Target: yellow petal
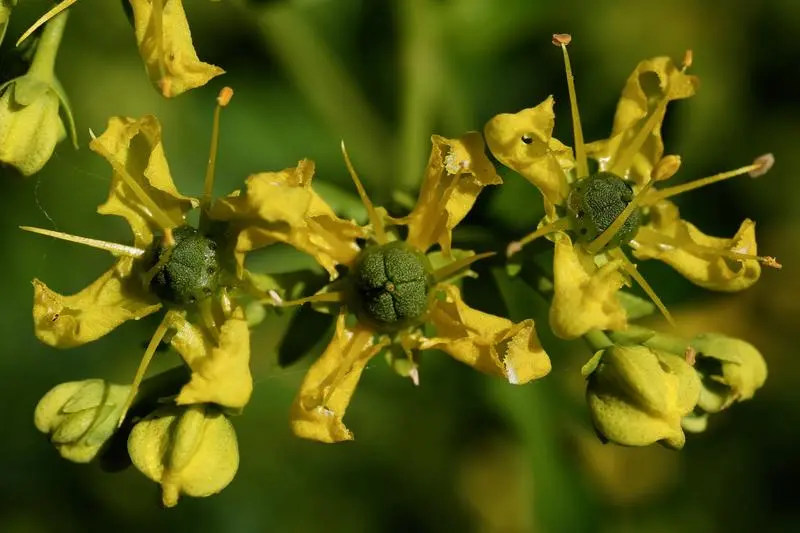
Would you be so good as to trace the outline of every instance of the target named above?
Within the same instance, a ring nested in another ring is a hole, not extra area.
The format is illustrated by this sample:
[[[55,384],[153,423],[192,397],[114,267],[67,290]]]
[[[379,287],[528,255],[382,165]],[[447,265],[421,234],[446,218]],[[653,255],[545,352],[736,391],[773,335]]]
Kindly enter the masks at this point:
[[[624,281],[619,264],[615,261],[611,261],[598,268],[593,257],[584,253],[580,247],[574,246],[567,234],[559,234],[556,238],[554,257],[554,295],[550,309],[550,324],[553,331],[559,338],[570,339],[578,337],[593,329],[624,329],[628,323],[624,309],[617,298],[617,293]]]
[[[129,277],[133,259],[125,257],[90,285],[74,295],[64,296],[51,290],[42,282],[37,279],[33,280],[34,290],[34,300],[33,313],[35,334],[43,343],[60,348],[68,348],[78,346],[95,340],[105,335],[127,320],[137,320],[160,309],[161,304],[153,301],[142,289],[136,280]]]
[[[601,171],[610,168],[636,135],[644,123],[643,119],[663,100],[671,101],[690,97],[695,94],[699,84],[698,77],[685,74],[669,57],[657,57],[640,62],[627,81],[617,106],[612,132],[608,139],[588,144],[586,149],[589,156],[599,161]],[[661,135],[661,121],[660,119],[634,158],[626,176],[641,185],[649,179],[650,172],[663,155],[664,147]]]
[[[181,195],[177,190],[172,180],[163,147],[160,123],[155,116],[146,115],[140,119],[112,117],[104,133],[91,141],[89,147],[116,165],[122,166],[143,192],[175,226],[182,224],[186,212],[199,204],[197,200]],[[154,231],[160,229],[154,217],[152,208],[147,206],[118,172],[114,170],[108,200],[98,208],[98,213],[122,216],[127,220],[134,234],[136,247],[145,248],[151,243]]]
[[[512,384],[523,384],[546,375],[551,369],[551,363],[536,334],[533,320],[528,319],[516,324],[505,318],[482,312],[469,307],[462,300],[459,289],[454,285],[445,285],[445,299],[436,300],[430,313],[430,322],[436,327],[436,337],[421,342],[420,349],[441,349],[459,361],[485,373],[502,377]]]
[[[219,340],[216,344],[203,329],[186,321],[178,324],[176,333],[170,343],[180,354],[192,371],[191,381],[181,389],[176,401],[178,405],[202,403],[213,403],[235,410],[242,409],[249,401],[253,387],[252,378],[249,366],[250,355],[249,332],[243,310],[237,307],[230,319],[226,320],[220,329]]]
[[[205,497],[220,492],[232,481],[238,468],[239,458],[237,439],[233,426],[225,415],[205,405],[194,405],[189,407],[168,406],[160,408],[134,426],[128,439],[128,452],[135,467],[147,477],[162,485],[162,502],[167,508],[176,505],[181,493],[195,497]]]
[[[200,61],[194,48],[190,30],[181,0],[158,0],[164,9],[160,15],[154,7],[155,0],[130,0],[133,13],[136,40],[149,77],[165,97],[173,97],[193,88],[205,85],[212,78],[224,73],[224,69]],[[157,32],[161,28],[161,35]]]
[[[641,228],[632,243],[635,257],[639,259],[658,259],[670,265],[690,281],[701,287],[713,290],[731,292],[742,290],[751,286],[760,278],[761,266],[755,259],[736,260],[720,257],[719,254],[733,251],[755,256],[757,252],[755,233],[755,223],[748,219],[743,222],[733,238],[721,238],[705,235],[692,224],[681,219],[676,205],[668,201],[662,201],[651,208],[649,223]]]
[[[544,197],[547,215],[554,216],[554,206],[563,204],[570,190],[565,172],[573,168],[575,164],[571,149],[552,137],[554,123],[553,100],[552,96],[533,108],[525,109],[515,114],[501,114],[494,117],[486,124],[484,131],[489,149],[499,161],[527,179],[539,189]]]
[[[239,232],[236,245],[236,258],[241,273],[246,253],[276,242],[287,243],[310,255],[328,271],[332,279],[336,277],[336,264],[350,264],[361,251],[355,240],[366,236],[364,230],[355,223],[337,217],[332,209],[311,187],[315,164],[309,160],[301,160],[297,167],[277,172],[258,173],[247,178],[245,194],[237,192],[216,202],[211,208],[210,215],[212,219],[232,221]]]
[[[343,424],[343,418],[362,372],[369,360],[383,348],[385,343],[373,343],[373,332],[358,324],[353,328],[347,328],[345,324],[346,315],[342,312],[337,319],[335,335],[323,354],[308,370],[292,407],[290,418],[293,432],[300,437],[330,443],[353,439],[353,433]]]
[[[497,174],[493,165],[485,154],[484,142],[479,133],[471,132],[457,139],[449,139],[436,135],[432,136],[432,150],[425,172],[425,176],[416,205],[408,217],[396,221],[408,225],[409,229],[407,243],[424,253],[433,243],[438,243],[447,255],[451,246],[452,231],[463,219],[471,209],[478,195],[485,186],[502,184],[502,180]]]

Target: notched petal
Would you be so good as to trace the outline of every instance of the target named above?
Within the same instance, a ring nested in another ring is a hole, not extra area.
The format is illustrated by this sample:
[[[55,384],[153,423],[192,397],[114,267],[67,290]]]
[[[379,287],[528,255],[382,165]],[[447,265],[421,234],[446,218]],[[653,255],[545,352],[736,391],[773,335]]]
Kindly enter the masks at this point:
[[[755,223],[748,219],[743,222],[733,238],[721,238],[705,235],[692,224],[680,218],[677,206],[669,201],[662,201],[651,208],[651,220],[646,226],[642,227],[633,242],[634,256],[639,259],[657,259],[668,264],[693,283],[707,289],[728,292],[734,292],[748,288],[760,278],[761,266],[756,259],[737,260],[720,256],[732,252],[736,252],[756,256],[757,252],[755,233]]]
[[[514,114],[500,114],[492,118],[485,126],[484,133],[490,151],[501,163],[515,171],[527,179],[539,189],[544,196],[546,209],[549,215],[554,215],[553,207],[564,203],[569,193],[569,186],[566,173],[575,166],[571,148],[552,137],[555,119],[553,108],[554,100],[551,96],[534,108],[528,108]]]
[[[212,403],[234,410],[241,410],[248,402],[252,393],[253,383],[249,365],[250,357],[249,332],[242,308],[237,308],[231,318],[222,323],[218,342],[214,342],[201,328],[186,321],[176,325],[176,332],[171,341],[171,345],[178,351],[192,372],[190,381],[181,390],[176,400],[177,405]]]
[[[43,343],[60,348],[68,348],[78,346],[95,340],[105,335],[124,322],[130,320],[137,320],[160,309],[162,305],[151,298],[129,277],[132,259],[124,258],[86,288],[73,295],[65,296],[53,291],[37,279],[33,279],[34,291],[33,313],[35,334]]]
[[[586,254],[578,247],[573,245],[568,235],[560,234],[556,239],[553,265],[554,269],[554,295],[550,309],[549,322],[554,333],[561,338],[570,339],[578,337],[593,329],[624,329],[627,323],[625,311],[617,297],[617,293],[625,281],[617,261],[611,261],[600,267],[596,266],[593,257]]]
[[[164,151],[160,124],[156,116],[146,115],[139,119],[112,116],[104,133],[90,142],[89,147],[113,164],[123,167],[143,192],[176,226],[182,223],[185,213],[198,205],[197,200],[180,194],[173,183]],[[156,222],[151,208],[143,202],[142,197],[133,190],[128,182],[115,170],[112,176],[109,196],[105,203],[98,207],[98,213],[122,216],[128,221],[134,234],[136,246],[144,248],[152,242],[154,232],[162,229]]]
[[[308,370],[292,407],[290,416],[292,431],[299,437],[329,443],[349,440],[353,440],[353,435],[343,422],[343,418],[361,375],[369,360],[383,348],[385,343],[374,343],[372,332],[360,326],[356,326],[352,329],[345,327],[345,314],[341,313],[337,320],[335,335],[323,354]]]
[[[277,242],[287,243],[310,255],[329,272],[332,280],[337,276],[336,268],[338,264],[350,265],[361,250],[355,240],[366,236],[365,230],[353,222],[337,217],[333,210],[311,187],[314,170],[314,161],[303,160],[295,167],[276,172],[258,173],[247,178],[245,193],[239,191],[217,201],[211,208],[210,215],[212,219],[231,221],[238,232],[235,252],[240,274],[243,268],[245,257],[248,252]]]
[[[162,7],[161,11],[154,9],[154,0],[131,0],[136,40],[149,77],[154,84],[165,97],[173,97],[193,88],[205,85],[212,78],[224,73],[222,68],[200,61],[194,48],[190,30],[181,0],[163,0],[159,2]]]
[[[456,139],[445,138],[437,135],[432,136],[432,150],[425,172],[425,176],[416,205],[410,215],[395,222],[409,226],[407,242],[423,253],[436,242],[447,254],[450,250],[453,230],[463,219],[471,209],[482,189],[489,185],[498,185],[503,182],[485,153],[485,145],[479,133],[471,132]]]
[[[505,318],[482,312],[470,307],[463,302],[458,288],[453,284],[444,287],[444,299],[434,301],[429,320],[436,327],[436,336],[421,342],[420,349],[438,349],[446,352],[457,360],[485,373],[502,377],[512,384],[523,384],[548,374],[551,369],[551,363],[536,334],[533,320],[528,319],[516,324]]]

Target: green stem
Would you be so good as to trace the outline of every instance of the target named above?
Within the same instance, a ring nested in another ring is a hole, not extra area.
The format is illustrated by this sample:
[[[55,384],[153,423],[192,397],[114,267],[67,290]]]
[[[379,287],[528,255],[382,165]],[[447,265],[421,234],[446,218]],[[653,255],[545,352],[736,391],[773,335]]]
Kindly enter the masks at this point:
[[[54,77],[54,70],[56,58],[66,25],[69,10],[65,10],[47,23],[42,33],[30,68],[28,74],[33,76],[43,81],[51,82]]]
[[[647,339],[641,343],[650,348],[674,354],[683,356],[690,345],[689,341],[683,338],[676,336],[654,331],[641,326],[631,325],[624,332],[612,332],[610,336],[612,340],[622,339],[622,335],[629,338],[639,336]]]
[[[602,330],[594,329],[583,335],[583,338],[592,350],[594,352],[608,348],[614,344],[610,338]]]

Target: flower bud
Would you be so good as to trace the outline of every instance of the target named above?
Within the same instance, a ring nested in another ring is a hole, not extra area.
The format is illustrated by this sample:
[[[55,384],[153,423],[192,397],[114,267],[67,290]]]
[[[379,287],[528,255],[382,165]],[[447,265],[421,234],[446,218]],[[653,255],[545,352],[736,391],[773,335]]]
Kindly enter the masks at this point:
[[[132,463],[146,476],[162,486],[162,502],[167,508],[176,505],[181,493],[195,497],[206,497],[221,491],[231,482],[238,468],[239,458],[236,435],[233,426],[221,411],[207,404],[196,404],[185,407],[171,406],[160,408],[134,426],[128,440],[128,450]]]
[[[41,399],[36,408],[34,416],[34,423],[38,430],[49,435],[52,442],[62,457],[74,462],[85,463],[94,459],[117,429],[117,425],[122,407],[128,395],[130,387],[108,383],[100,379],[90,379],[85,381],[63,383],[53,388]]]
[[[691,343],[697,353],[695,367],[703,383],[697,407],[708,413],[715,413],[725,409],[735,402],[750,399],[765,382],[767,375],[767,366],[762,356],[757,349],[747,342],[715,333],[699,334]]]
[[[670,448],[680,449],[684,445],[685,437],[681,425],[681,419],[695,408],[700,390],[700,384],[698,376],[682,357],[655,351],[643,346],[613,346],[603,352],[598,365],[588,378],[587,400],[594,425],[599,433],[608,440],[624,445],[641,446],[659,442]]]

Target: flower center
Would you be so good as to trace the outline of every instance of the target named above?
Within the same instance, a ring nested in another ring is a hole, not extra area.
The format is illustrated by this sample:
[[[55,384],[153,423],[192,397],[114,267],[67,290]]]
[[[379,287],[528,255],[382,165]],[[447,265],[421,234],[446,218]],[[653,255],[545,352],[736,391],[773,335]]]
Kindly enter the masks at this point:
[[[160,298],[174,304],[181,305],[195,303],[212,295],[218,289],[220,268],[216,242],[200,234],[197,229],[190,226],[182,226],[172,230],[174,245],[168,246],[162,237],[157,238],[153,244],[148,270],[155,270],[149,285],[150,289]]]
[[[357,261],[353,273],[353,304],[359,318],[379,329],[386,330],[397,330],[407,326],[420,319],[427,310],[429,290],[432,284],[432,278],[425,256],[409,247],[406,243],[397,241],[388,244],[371,246],[363,251]]]
[[[568,214],[574,223],[574,228],[577,234],[577,242],[591,243],[612,224],[634,198],[634,193],[630,185],[620,177],[609,172],[598,172],[576,182],[569,195],[567,201]],[[604,249],[617,247],[628,242],[637,234],[641,221],[641,209],[637,208],[630,215]]]

